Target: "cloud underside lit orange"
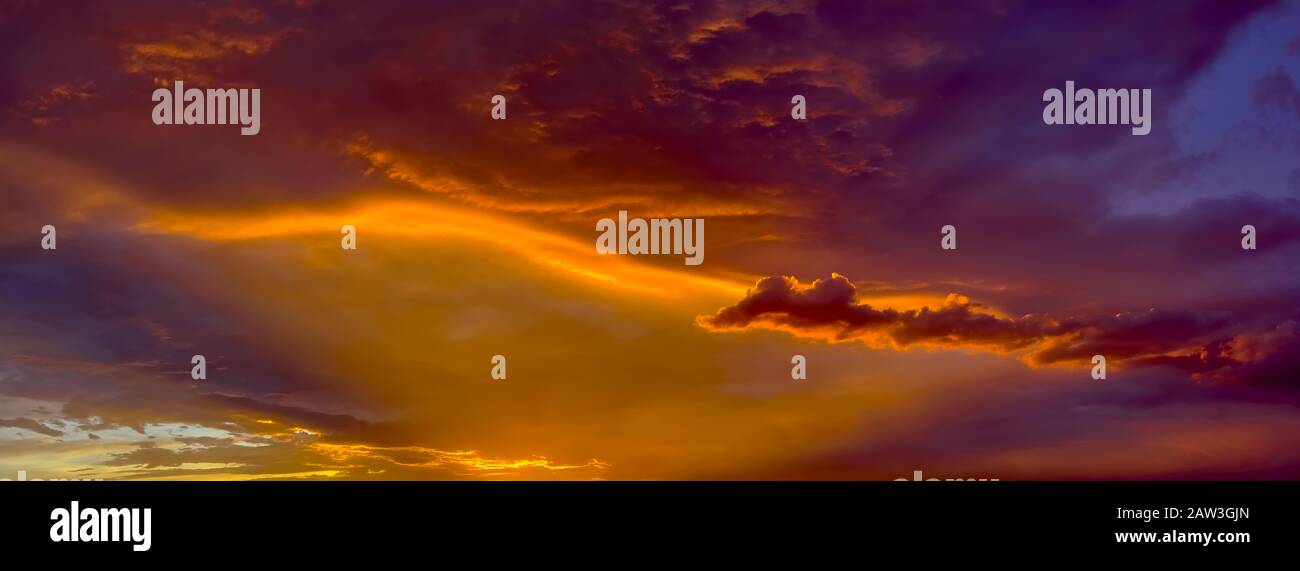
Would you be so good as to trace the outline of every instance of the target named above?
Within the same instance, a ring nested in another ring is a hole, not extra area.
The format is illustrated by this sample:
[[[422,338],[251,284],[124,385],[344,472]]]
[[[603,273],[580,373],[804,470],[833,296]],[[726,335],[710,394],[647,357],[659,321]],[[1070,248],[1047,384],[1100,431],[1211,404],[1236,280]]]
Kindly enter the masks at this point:
[[[911,309],[877,308],[858,300],[854,284],[840,274],[805,285],[788,276],[763,278],[737,303],[696,319],[698,326],[720,332],[750,329],[768,329],[784,331],[800,337],[832,342],[861,342],[873,347],[904,350],[910,347],[941,349],[968,349],[1015,355],[1032,366],[1052,365],[1073,366],[1092,364],[1096,354],[1106,358],[1110,364],[1169,365],[1191,369],[1197,377],[1239,380],[1239,371],[1255,360],[1274,356],[1281,350],[1275,343],[1260,352],[1260,336],[1230,334],[1225,317],[1211,312],[1153,310],[1112,315],[1054,317],[1043,315],[1007,316],[971,302],[966,296],[951,293],[942,307]],[[1295,326],[1282,324],[1283,331]]]

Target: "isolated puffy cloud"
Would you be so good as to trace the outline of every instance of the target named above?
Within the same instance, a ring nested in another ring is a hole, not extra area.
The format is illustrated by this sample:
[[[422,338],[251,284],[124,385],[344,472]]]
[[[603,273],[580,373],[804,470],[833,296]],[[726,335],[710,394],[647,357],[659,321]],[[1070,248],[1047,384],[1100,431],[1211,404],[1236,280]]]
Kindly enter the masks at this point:
[[[1002,351],[1024,348],[1050,338],[1076,333],[1085,327],[1080,323],[1057,323],[1040,316],[1015,318],[999,316],[954,293],[942,307],[901,310],[889,308],[876,308],[856,300],[856,286],[845,276],[833,274],[829,279],[818,279],[806,286],[791,276],[774,276],[761,279],[738,303],[697,319],[698,325],[713,331],[741,330],[752,327],[785,330],[800,335],[838,341],[855,340],[902,349],[914,344],[929,346],[980,347]]]
[[[1026,362],[1039,365],[1088,363],[1094,355],[1104,355],[1109,362],[1142,365],[1165,365],[1200,375],[1255,384],[1276,384],[1282,373],[1295,368],[1292,349],[1300,341],[1295,320],[1287,320],[1263,332],[1241,327],[1248,322],[1224,311],[1150,310],[1101,315],[1051,317],[1047,315],[1004,316],[971,302],[964,296],[952,293],[942,307],[909,309],[877,308],[857,300],[856,286],[845,276],[834,274],[806,285],[787,275],[762,278],[741,300],[710,315],[697,317],[698,326],[717,332],[771,328],[800,336],[837,342],[854,341],[901,350],[914,345],[935,348],[969,348],[1002,352],[1018,352]]]

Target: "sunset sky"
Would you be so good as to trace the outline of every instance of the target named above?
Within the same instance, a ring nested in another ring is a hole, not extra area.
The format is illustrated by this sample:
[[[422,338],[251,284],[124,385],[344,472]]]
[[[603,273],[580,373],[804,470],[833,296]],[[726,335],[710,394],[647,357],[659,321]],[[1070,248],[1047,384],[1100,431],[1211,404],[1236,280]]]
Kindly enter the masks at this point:
[[[893,479],[912,475],[1022,479],[1297,479],[1300,468],[1300,2],[745,1],[60,2],[0,1],[0,310],[0,478],[207,479]],[[1090,88],[1151,88],[1154,128],[1144,137],[1119,126],[1045,126],[1042,93],[1069,81]],[[599,256],[595,223],[623,211],[637,217],[705,218],[705,263],[687,267],[680,256]],[[238,127],[153,125],[151,93],[178,80],[188,87],[261,89],[261,133],[241,137]],[[958,250],[940,250],[942,226],[957,227]],[[791,380],[791,356],[806,356],[808,380]],[[341,226],[356,227],[358,250],[340,249]],[[189,378],[193,354],[207,356],[207,379]],[[790,118],[792,95],[807,97],[807,121]],[[508,119],[491,119],[492,95],[507,97]],[[41,226],[57,227],[57,250],[41,249]],[[508,379],[492,380],[490,358],[507,357]],[[1245,224],[1258,228],[1258,250],[1240,248]],[[1093,354],[1107,356],[1107,379],[1091,379]]]

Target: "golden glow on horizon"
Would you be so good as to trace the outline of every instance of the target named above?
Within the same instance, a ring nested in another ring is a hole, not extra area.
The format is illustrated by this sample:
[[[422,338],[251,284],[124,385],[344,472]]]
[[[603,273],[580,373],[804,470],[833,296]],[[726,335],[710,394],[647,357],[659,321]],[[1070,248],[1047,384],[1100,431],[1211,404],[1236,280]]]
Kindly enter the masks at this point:
[[[357,457],[382,459],[401,466],[423,468],[450,466],[459,466],[472,471],[500,473],[516,470],[533,468],[549,471],[565,471],[579,469],[603,470],[609,468],[608,464],[597,459],[581,465],[556,464],[543,456],[516,460],[485,458],[473,450],[447,451],[417,446],[384,447],[359,444],[335,444],[315,442],[310,445],[313,450],[318,451],[337,461],[347,461]],[[400,454],[413,455],[423,460],[418,462],[401,461],[394,458]]]

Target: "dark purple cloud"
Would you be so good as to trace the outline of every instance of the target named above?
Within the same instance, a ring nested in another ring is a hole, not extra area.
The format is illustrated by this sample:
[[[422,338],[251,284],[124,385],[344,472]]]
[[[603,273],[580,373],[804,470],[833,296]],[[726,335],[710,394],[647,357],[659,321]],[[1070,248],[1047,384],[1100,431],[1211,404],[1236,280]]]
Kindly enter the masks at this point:
[[[1137,366],[1164,366],[1233,383],[1295,385],[1300,363],[1295,350],[1300,344],[1296,318],[1271,323],[1263,330],[1246,327],[1251,322],[1223,311],[1151,310],[1104,315],[1060,316],[1044,315],[1002,316],[954,294],[943,307],[902,310],[879,308],[858,301],[855,285],[845,276],[834,275],[805,286],[792,277],[764,277],[740,301],[696,322],[710,331],[734,331],[753,327],[788,331],[797,335],[839,341],[860,340],[872,345],[886,344],[903,350],[913,345],[1023,352],[1025,360],[1034,364],[1088,364],[1094,355],[1102,355],[1111,363],[1125,363]]]
[[[1295,114],[1300,118],[1300,93],[1297,89],[1291,77],[1284,68],[1278,67],[1256,81],[1252,90],[1252,96],[1255,104],[1261,113],[1270,113]]]

